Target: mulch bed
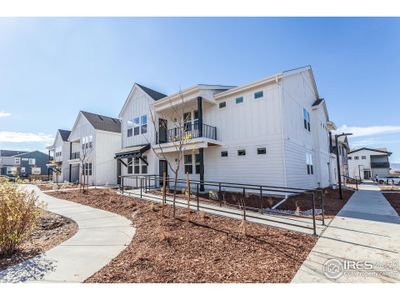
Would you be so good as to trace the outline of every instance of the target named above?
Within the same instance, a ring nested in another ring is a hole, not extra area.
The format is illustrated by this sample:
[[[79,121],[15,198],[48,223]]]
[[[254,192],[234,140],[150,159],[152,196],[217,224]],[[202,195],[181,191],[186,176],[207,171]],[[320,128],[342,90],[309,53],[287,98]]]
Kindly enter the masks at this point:
[[[56,184],[50,183],[52,184],[37,184],[40,190],[45,191],[57,189],[57,188]],[[59,189],[63,188],[61,189],[79,188],[79,185],[74,184],[72,185],[67,185],[59,184],[58,187]]]
[[[383,193],[386,198],[394,209],[395,209],[399,216],[400,216],[400,192],[394,192],[390,193]]]
[[[14,265],[38,255],[58,245],[64,241],[72,237],[77,231],[78,227],[76,223],[65,217],[47,211],[43,211],[36,229],[32,233],[30,239],[19,246],[17,252],[16,252],[10,256],[0,256],[0,270],[6,269],[8,267]]]
[[[191,212],[189,223],[187,209],[176,208],[176,219],[172,219],[172,209],[170,205],[166,206],[164,212],[165,217],[161,217],[161,204],[157,204],[147,201],[119,195],[114,190],[101,190],[93,189],[84,194],[74,191],[63,193],[50,193],[54,196],[120,214],[132,220],[137,230],[132,242],[122,253],[101,270],[86,281],[93,283],[129,282],[144,283],[197,283],[204,282],[215,283],[230,282],[235,283],[254,282],[259,283],[274,282],[290,282],[314,245],[317,239],[312,236],[280,229],[247,223],[245,235],[240,229],[242,221],[200,213]]]

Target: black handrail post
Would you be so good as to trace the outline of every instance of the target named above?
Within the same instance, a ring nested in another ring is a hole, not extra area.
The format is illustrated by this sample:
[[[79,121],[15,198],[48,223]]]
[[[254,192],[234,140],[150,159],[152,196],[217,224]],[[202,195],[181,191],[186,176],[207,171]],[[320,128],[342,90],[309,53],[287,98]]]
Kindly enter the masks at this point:
[[[324,206],[325,198],[324,191],[322,188],[321,193],[321,202],[322,218],[322,225],[325,225],[325,211]]]
[[[196,197],[197,207],[197,211],[199,211],[199,185],[197,182],[196,187]]]
[[[261,210],[260,211],[262,215],[263,213],[263,203],[262,199],[263,201],[262,186],[260,186],[260,196]]]
[[[221,183],[219,183],[219,190],[218,195],[219,205],[221,208],[222,204],[222,199],[221,195],[222,197],[221,192]]]
[[[124,177],[121,177],[121,194],[124,194]]]
[[[315,194],[314,192],[310,193],[312,194],[312,207],[313,223],[313,231],[315,236],[317,235],[316,230],[316,224],[315,207]]]
[[[243,188],[243,196],[242,194],[243,198],[243,218],[246,222],[246,210],[245,195],[245,188]]]
[[[140,178],[140,197],[142,200],[142,194],[143,182],[143,178]]]

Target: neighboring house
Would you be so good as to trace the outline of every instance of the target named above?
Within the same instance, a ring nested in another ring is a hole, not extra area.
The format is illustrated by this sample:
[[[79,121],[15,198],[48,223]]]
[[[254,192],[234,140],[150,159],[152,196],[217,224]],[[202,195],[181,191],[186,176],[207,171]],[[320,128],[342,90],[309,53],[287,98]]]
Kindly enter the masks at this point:
[[[335,135],[332,133],[330,134],[331,146],[331,152],[333,156],[333,161],[331,162],[333,177],[336,184],[338,183],[337,159],[336,156],[338,151],[339,155],[339,159],[340,171],[342,182],[345,182],[350,177],[349,170],[348,159],[348,155],[350,148],[347,136],[342,136],[338,137],[338,149],[336,149]],[[331,130],[336,132],[336,126]]]
[[[51,146],[47,147],[49,151],[49,161],[48,166],[50,170],[52,177],[53,182],[62,182],[69,181],[69,165],[68,161],[70,158],[70,149],[71,143],[67,141],[71,132],[72,131],[59,129],[58,128],[54,142]]]
[[[0,150],[0,167],[2,175],[7,175],[24,177],[28,177],[32,175],[48,175],[48,170],[46,164],[48,160],[48,155],[42,152],[38,151],[27,152],[25,151]]]
[[[349,166],[349,172],[351,177],[361,177],[361,179],[374,179],[376,175],[384,177],[390,175],[390,169],[389,156],[392,154],[385,148],[375,148],[377,149],[363,147],[363,148],[356,149],[349,152],[348,156]]]
[[[27,153],[26,151],[5,150],[0,150],[0,175],[14,175],[14,176],[18,175],[19,168],[20,166],[20,158],[16,158],[14,157],[15,155]]]
[[[114,155],[122,164],[122,175],[141,175],[152,174],[161,175],[166,171],[172,177],[172,172],[167,167],[164,157],[174,164],[177,153],[172,141],[183,132],[178,128],[173,128],[176,123],[170,116],[170,112],[184,109],[181,117],[185,122],[185,130],[192,138],[186,149],[185,156],[181,163],[179,177],[184,178],[185,172],[189,173],[191,179],[306,188],[326,187],[334,183],[331,172],[331,162],[329,118],[325,101],[319,97],[311,66],[280,73],[255,82],[238,87],[200,84],[168,96],[138,84],[134,84],[119,115],[121,120],[122,138],[121,150]],[[126,185],[135,185],[135,180],[124,179]]]
[[[84,111],[80,111],[77,117],[68,139],[70,145],[69,150],[68,165],[69,169],[68,173],[69,177],[68,182],[82,182],[82,178],[81,174],[86,174],[88,177],[88,184],[93,185],[109,185],[117,184],[117,163],[113,155],[120,149],[121,139],[121,124],[119,119],[113,118]]]

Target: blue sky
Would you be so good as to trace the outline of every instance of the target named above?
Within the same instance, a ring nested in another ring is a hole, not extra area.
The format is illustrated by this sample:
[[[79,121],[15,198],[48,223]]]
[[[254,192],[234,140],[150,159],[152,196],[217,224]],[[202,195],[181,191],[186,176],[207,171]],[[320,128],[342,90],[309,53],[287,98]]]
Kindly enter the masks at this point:
[[[51,140],[58,128],[70,129],[80,109],[117,117],[134,81],[168,94],[198,83],[237,85],[248,83],[278,72],[309,64],[313,67],[320,95],[326,99],[331,119],[344,130],[354,132],[355,136],[350,139],[351,146],[386,147],[393,152],[391,162],[400,162],[400,80],[398,71],[400,67],[400,18],[42,18],[0,18],[0,149],[43,149]]]

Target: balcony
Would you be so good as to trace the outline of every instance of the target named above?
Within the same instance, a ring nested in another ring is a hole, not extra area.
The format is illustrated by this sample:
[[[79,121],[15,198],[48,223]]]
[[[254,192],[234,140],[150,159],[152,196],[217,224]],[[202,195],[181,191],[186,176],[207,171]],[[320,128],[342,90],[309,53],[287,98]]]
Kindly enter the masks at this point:
[[[70,160],[79,159],[80,157],[80,152],[72,152],[70,155]]]
[[[217,140],[217,128],[203,123],[201,127],[196,123],[192,124],[190,123],[182,127],[178,128],[166,129],[161,128],[159,133],[158,140],[158,144],[171,143],[180,141],[184,138],[188,140],[192,140],[198,138],[204,138],[213,140]]]
[[[389,168],[390,166],[389,162],[371,162],[371,168]]]

